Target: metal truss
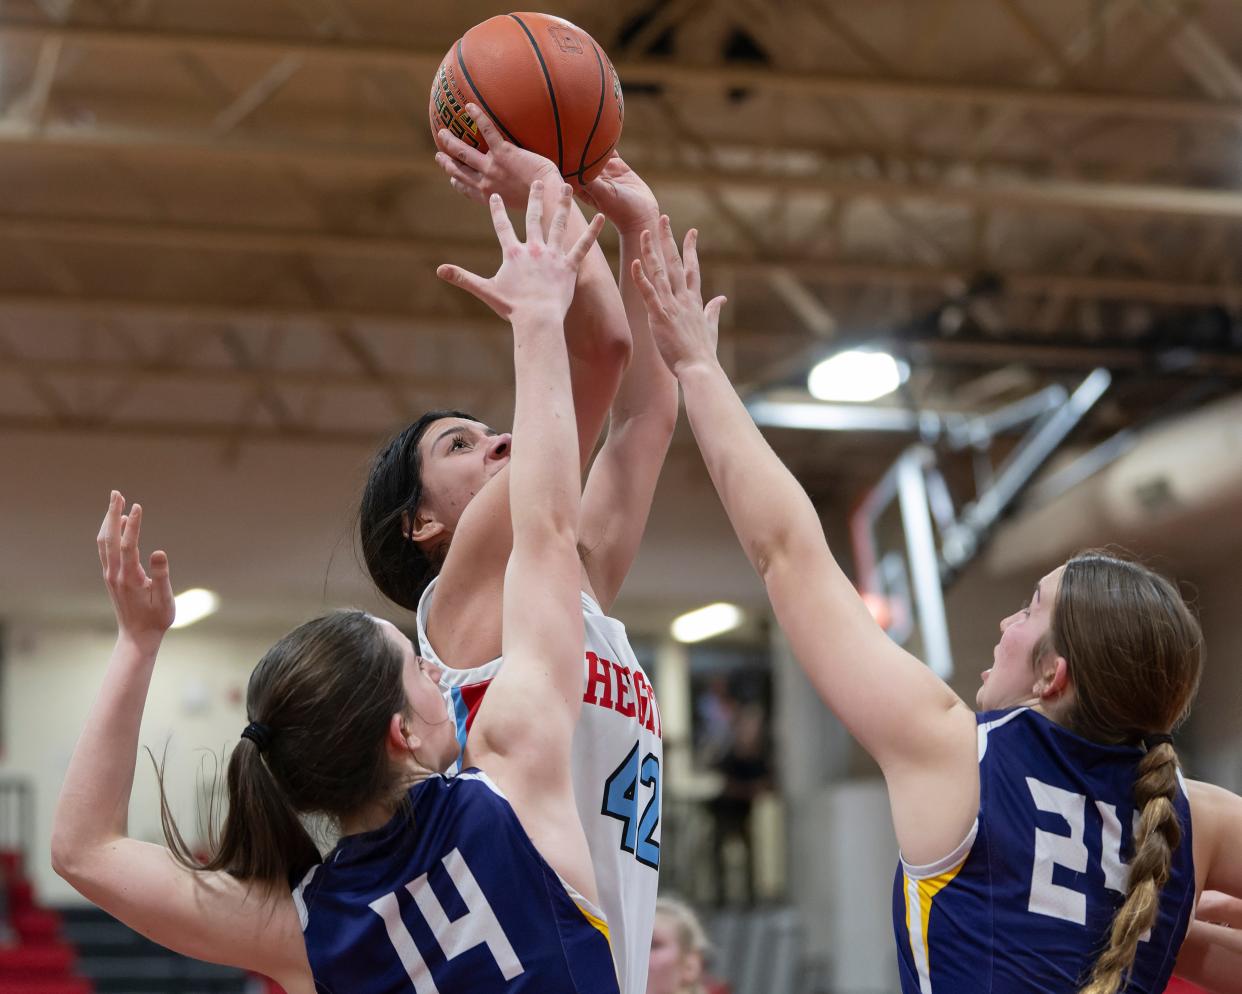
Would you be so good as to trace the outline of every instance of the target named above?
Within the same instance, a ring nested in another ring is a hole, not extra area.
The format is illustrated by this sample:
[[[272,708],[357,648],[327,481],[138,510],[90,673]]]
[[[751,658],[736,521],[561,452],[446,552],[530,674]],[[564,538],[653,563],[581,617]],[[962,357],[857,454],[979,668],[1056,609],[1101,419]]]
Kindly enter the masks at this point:
[[[624,149],[680,225],[703,228],[705,274],[735,301],[722,330],[722,351],[751,388],[794,373],[808,356],[843,341],[905,326],[948,300],[963,300],[959,323],[918,343],[928,364],[1143,367],[1144,329],[1195,308],[1238,312],[1242,193],[1221,180],[1220,154],[1242,141],[1242,77],[1202,5],[1171,0],[1102,0],[1074,24],[1027,0],[990,0],[977,9],[992,20],[1016,69],[994,75],[936,64],[957,16],[952,0],[903,4],[912,43],[876,35],[852,13],[820,0],[776,11],[753,0],[680,1],[573,10],[610,49],[630,93]],[[4,367],[46,400],[45,409],[10,412],[10,425],[122,425],[74,409],[66,380],[105,382],[127,363],[144,390],[202,377],[261,398],[235,408],[228,431],[332,439],[329,420],[303,417],[281,392],[355,390],[365,379],[389,399],[371,414],[372,431],[442,383],[493,400],[508,390],[503,330],[445,295],[426,271],[446,258],[483,267],[495,252],[483,217],[451,197],[431,159],[423,95],[445,41],[376,30],[381,1],[288,0],[293,25],[282,35],[241,22],[233,34],[179,26],[176,0],[39,0],[0,14],[8,86],[0,95],[0,242],[12,262],[0,276],[0,319],[8,330]],[[251,359],[222,371],[135,355],[47,357],[24,347],[29,322],[52,321],[88,340],[103,327],[142,332],[160,324],[175,341],[194,334],[220,344],[226,329]],[[766,66],[695,56],[741,25],[768,57]],[[440,358],[457,340],[481,343],[476,380]],[[1192,90],[1149,85],[1142,76],[1159,56],[1192,81]],[[423,342],[421,363],[402,366],[382,342],[404,334]],[[1196,369],[1238,375],[1229,355],[1201,353]],[[283,361],[298,342],[318,342],[310,371]],[[999,289],[984,299],[966,291],[983,276]],[[1080,329],[1091,341],[1066,344],[1063,330]],[[668,57],[648,54],[661,38],[672,38]],[[107,189],[87,210],[81,188]],[[120,78],[154,81],[137,89],[114,84]]]

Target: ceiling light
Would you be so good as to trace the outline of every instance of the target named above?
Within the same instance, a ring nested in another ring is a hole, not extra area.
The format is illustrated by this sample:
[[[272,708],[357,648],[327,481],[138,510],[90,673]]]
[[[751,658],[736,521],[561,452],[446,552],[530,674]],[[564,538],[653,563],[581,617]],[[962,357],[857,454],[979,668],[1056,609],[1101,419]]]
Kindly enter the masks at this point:
[[[744,616],[740,608],[730,603],[717,602],[686,613],[676,618],[671,625],[671,633],[674,639],[683,643],[691,643],[705,640],[735,629],[741,625]]]
[[[909,375],[909,366],[885,352],[876,351],[850,350],[838,353],[822,361],[813,368],[808,377],[808,390],[817,400],[863,403],[875,400],[895,391]]]
[[[182,628],[195,623],[216,612],[219,605],[219,596],[213,591],[201,588],[192,588],[176,596],[175,603],[176,613],[171,628]]]

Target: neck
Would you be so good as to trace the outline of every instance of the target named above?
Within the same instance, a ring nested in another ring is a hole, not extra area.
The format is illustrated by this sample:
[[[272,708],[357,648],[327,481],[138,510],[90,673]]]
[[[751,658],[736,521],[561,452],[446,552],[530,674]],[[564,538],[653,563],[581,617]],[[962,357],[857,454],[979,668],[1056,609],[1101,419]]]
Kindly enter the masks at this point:
[[[435,774],[412,762],[401,773],[400,778],[392,792],[382,798],[365,804],[341,819],[339,825],[342,836],[358,834],[384,827],[393,816],[409,788],[415,784]]]
[[[347,817],[341,818],[340,829],[343,836],[359,834],[383,827],[392,817],[396,809],[396,805],[392,800],[381,802],[377,801],[360,808]]]
[[[1062,726],[1069,727],[1072,707],[1072,701],[1065,697],[1061,697],[1053,700],[1035,698],[1025,703],[1050,720]]]

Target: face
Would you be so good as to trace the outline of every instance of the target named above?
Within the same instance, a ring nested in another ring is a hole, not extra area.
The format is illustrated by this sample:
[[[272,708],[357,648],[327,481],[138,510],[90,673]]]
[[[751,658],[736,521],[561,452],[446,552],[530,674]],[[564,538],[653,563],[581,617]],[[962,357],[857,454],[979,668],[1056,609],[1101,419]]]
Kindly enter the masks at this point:
[[[993,665],[982,673],[983,683],[977,694],[976,703],[979,710],[995,710],[1017,706],[1040,696],[1036,686],[1039,676],[1033,663],[1033,653],[1049,629],[1052,612],[1064,567],[1061,566],[1040,580],[1026,605],[1000,622],[1001,638],[994,650]]]
[[[434,518],[450,533],[455,530],[464,509],[489,480],[506,465],[511,455],[511,434],[502,434],[478,422],[457,418],[446,418],[430,423],[419,442],[419,452],[423,490],[420,513]]]
[[[697,978],[701,965],[701,956],[696,952],[683,952],[678,940],[676,924],[665,915],[657,914],[652,935],[646,994],[674,994],[693,983]]]
[[[386,636],[402,652],[404,666],[403,681],[411,713],[408,722],[408,734],[419,741],[414,751],[420,764],[436,773],[446,769],[458,758],[459,750],[455,726],[448,712],[447,703],[439,688],[440,668],[417,655],[410,640],[389,622],[377,619]]]

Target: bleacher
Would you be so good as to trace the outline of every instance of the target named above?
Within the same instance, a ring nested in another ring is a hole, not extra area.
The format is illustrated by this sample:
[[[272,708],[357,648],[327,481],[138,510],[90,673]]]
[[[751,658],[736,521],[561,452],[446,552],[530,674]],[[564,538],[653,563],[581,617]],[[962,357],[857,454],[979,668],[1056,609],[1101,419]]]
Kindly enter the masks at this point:
[[[240,970],[203,963],[172,953],[146,939],[97,908],[77,906],[57,910],[41,907],[28,876],[28,861],[33,831],[33,801],[30,786],[22,780],[0,780],[0,994],[256,994],[265,990],[263,983]]]
[[[143,937],[101,910],[90,906],[62,910],[62,935],[77,951],[77,968],[94,986],[86,989],[102,994],[247,994],[263,989],[242,970],[197,961],[172,952]]]
[[[707,917],[705,924],[712,948],[711,973],[726,983],[733,994],[812,994],[821,989],[803,961],[803,938],[797,914],[793,908],[780,906],[742,909],[725,909]]]
[[[64,938],[61,916],[40,906],[27,873],[27,856],[33,836],[31,787],[23,780],[0,780],[0,994],[91,994],[95,989],[79,970],[74,949]]]

